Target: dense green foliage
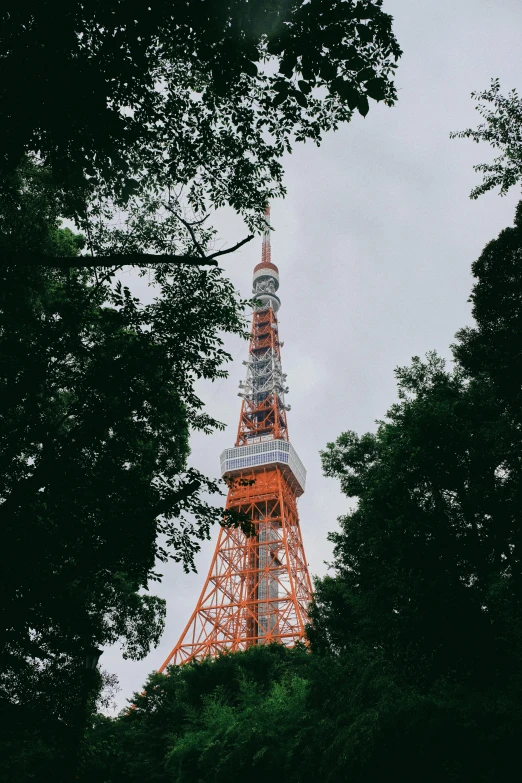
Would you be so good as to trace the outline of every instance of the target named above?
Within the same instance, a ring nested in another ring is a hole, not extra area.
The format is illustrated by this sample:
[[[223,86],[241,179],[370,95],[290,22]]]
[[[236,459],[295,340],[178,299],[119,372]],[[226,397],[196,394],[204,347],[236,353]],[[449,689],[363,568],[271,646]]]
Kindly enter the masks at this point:
[[[491,162],[474,165],[474,170],[483,175],[483,182],[473,189],[470,195],[473,199],[499,186],[501,195],[505,195],[510,188],[522,180],[522,100],[514,88],[506,97],[501,93],[499,80],[494,78],[489,89],[481,92],[474,92],[471,97],[478,102],[477,110],[485,121],[476,128],[471,128],[450,134],[451,138],[469,138],[477,143],[485,141],[495,150],[500,150],[501,154]]]
[[[522,360],[521,356],[522,248],[521,207],[517,208],[516,224],[488,245],[472,268],[477,280],[471,296],[476,326],[459,332],[454,350],[456,365],[450,372],[435,354],[398,371],[400,401],[393,406],[375,434],[344,433],[322,456],[327,475],[338,476],[345,494],[359,499],[356,508],[341,520],[341,532],[334,534],[336,577],[323,580],[317,587],[312,641],[316,648],[335,653],[346,660],[362,655],[370,666],[382,665],[398,689],[390,710],[400,715],[406,694],[410,693],[411,724],[401,742],[413,740],[421,749],[419,762],[426,765],[434,780],[508,780],[521,727],[519,706],[522,695],[522,574],[520,509],[522,498],[521,447]],[[379,732],[387,721],[376,720],[373,727]],[[416,757],[410,755],[402,764],[413,765]],[[403,773],[415,779],[413,767]]]
[[[223,349],[222,332],[243,334],[242,304],[220,270],[158,264],[151,278],[150,302],[142,304],[115,276],[84,269],[32,266],[2,266],[0,274],[0,390],[2,401],[0,428],[0,531],[4,557],[0,577],[2,600],[0,608],[0,707],[4,721],[12,726],[29,713],[35,726],[45,713],[49,729],[65,735],[76,706],[81,662],[86,647],[121,642],[125,656],[140,657],[157,641],[163,627],[164,602],[147,592],[158,562],[173,557],[191,569],[193,553],[221,512],[202,499],[201,492],[220,492],[216,484],[187,466],[190,430],[210,431],[222,425],[206,414],[194,388],[197,378],[222,378],[228,355]],[[26,161],[9,179],[9,187],[0,198],[0,246],[69,257],[77,254],[84,238],[60,227],[60,197],[48,170]]]
[[[91,781],[157,781],[227,781],[246,776],[253,781],[276,779],[284,770],[298,741],[296,730],[300,720],[306,719],[305,703],[310,656],[302,647],[288,652],[281,646],[274,645],[268,648],[251,648],[245,653],[221,657],[215,661],[169,669],[169,676],[155,674],[149,678],[144,695],[135,695],[135,707],[116,721],[99,716],[89,735],[82,780]]]
[[[382,0],[316,0],[312,3],[295,0],[203,0],[180,3],[155,0],[142,4],[118,0],[71,2],[22,3],[7,0],[0,11],[0,162],[2,171],[14,169],[24,154],[36,154],[51,166],[56,177],[69,185],[83,183],[125,201],[142,180],[177,189],[186,187],[191,205],[228,203],[244,215],[260,214],[269,195],[282,192],[281,157],[294,141],[309,139],[319,143],[323,132],[349,120],[355,108],[365,116],[371,99],[392,104],[396,96],[392,80],[400,50],[391,29],[391,17],[381,10]]]
[[[515,227],[504,230],[472,266],[476,281],[471,297],[476,325],[458,332],[451,370],[434,352],[397,371],[399,398],[375,432],[360,436],[346,431],[322,453],[325,473],[338,478],[345,495],[358,500],[331,538],[334,544],[334,573],[317,582],[309,637],[312,651],[257,648],[210,662],[170,670],[169,678],[153,674],[133,711],[115,720],[99,716],[90,731],[83,780],[137,781],[218,782],[246,777],[252,780],[282,779],[297,783],[312,781],[379,783],[391,776],[402,781],[489,783],[517,778],[519,737],[522,730],[522,552],[520,509],[522,502],[522,315],[522,205],[518,207]]]

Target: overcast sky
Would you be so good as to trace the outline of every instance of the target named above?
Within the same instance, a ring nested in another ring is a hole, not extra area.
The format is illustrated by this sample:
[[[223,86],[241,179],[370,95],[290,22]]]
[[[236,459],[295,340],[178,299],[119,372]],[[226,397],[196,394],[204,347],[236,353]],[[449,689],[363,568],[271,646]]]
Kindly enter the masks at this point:
[[[498,77],[504,90],[522,87],[520,59],[522,4],[517,0],[384,0],[384,10],[394,15],[394,29],[404,53],[397,72],[398,104],[392,109],[371,102],[370,112],[327,137],[320,149],[311,144],[298,147],[286,160],[287,199],[272,204],[272,259],[280,269],[280,337],[285,342],[282,358],[290,389],[289,431],[291,440],[308,471],[306,493],[298,502],[304,542],[312,575],[324,575],[332,550],[326,538],[348,506],[335,481],[322,477],[319,450],[347,429],[362,433],[372,429],[396,398],[395,368],[432,349],[447,357],[455,331],[471,321],[468,299],[472,282],[469,268],[487,242],[512,223],[519,190],[503,198],[491,193],[473,202],[467,196],[480,179],[471,166],[493,156],[486,146],[449,138],[450,131],[477,125],[480,120],[469,93],[487,88],[492,77]],[[185,575],[178,564],[162,565],[163,583],[153,589],[167,599],[167,624],[160,646],[141,662],[124,661],[117,646],[103,653],[102,667],[118,674],[120,681],[119,708],[142,686],[148,674],[159,667],[176,642],[194,607],[205,578],[218,530],[216,525],[212,541],[205,544],[196,559],[198,574]],[[227,380],[200,389],[211,413],[227,424],[226,432],[193,438],[191,463],[208,475],[218,476],[220,451],[234,443],[240,405],[237,384],[243,377],[248,345],[238,339],[227,342],[234,361]],[[222,264],[242,295],[250,296],[253,267],[261,258],[261,240],[255,240]],[[245,235],[240,222],[226,213],[218,224],[222,238],[231,244]]]

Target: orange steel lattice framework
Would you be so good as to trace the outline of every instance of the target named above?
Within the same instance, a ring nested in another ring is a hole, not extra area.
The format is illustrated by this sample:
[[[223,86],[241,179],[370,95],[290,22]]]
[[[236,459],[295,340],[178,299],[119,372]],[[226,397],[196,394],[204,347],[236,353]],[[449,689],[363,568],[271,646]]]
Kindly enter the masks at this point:
[[[285,376],[282,372],[277,316],[280,302],[276,292],[279,285],[278,269],[270,260],[269,209],[266,213],[267,229],[264,234],[262,260],[254,269],[253,292],[258,303],[253,315],[246,383],[240,383],[242,402],[236,445],[221,454],[222,475],[230,482],[226,507],[247,514],[252,523],[253,534],[248,536],[237,528],[221,528],[207,578],[195,609],[178,642],[160,668],[160,673],[170,664],[181,664],[226,652],[243,650],[252,645],[278,642],[290,647],[303,638],[312,588],[305,557],[296,500],[304,491],[305,471],[288,438]]]

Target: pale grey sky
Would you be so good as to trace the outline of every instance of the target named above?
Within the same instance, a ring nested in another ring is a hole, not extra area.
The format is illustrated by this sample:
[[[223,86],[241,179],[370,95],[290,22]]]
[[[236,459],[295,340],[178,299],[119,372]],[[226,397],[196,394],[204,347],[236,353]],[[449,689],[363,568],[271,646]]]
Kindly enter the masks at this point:
[[[397,73],[398,103],[392,110],[372,102],[370,113],[327,137],[321,148],[302,144],[285,160],[288,197],[272,205],[272,258],[280,270],[280,335],[285,344],[282,358],[290,389],[289,436],[308,471],[307,489],[298,506],[311,574],[323,575],[332,550],[325,537],[349,506],[335,482],[321,476],[319,450],[345,430],[374,431],[376,419],[382,418],[396,396],[394,368],[433,348],[446,357],[456,329],[470,322],[470,266],[490,239],[511,222],[520,193],[516,189],[504,199],[493,193],[472,202],[467,196],[478,179],[471,166],[493,156],[488,148],[449,138],[449,132],[479,123],[470,92],[487,88],[492,77],[499,77],[504,90],[522,87],[520,60],[522,5],[518,0],[385,0],[383,8],[394,16],[394,28],[404,53]],[[101,667],[118,674],[120,681],[119,707],[143,684],[149,672],[157,668],[175,644],[194,607],[205,578],[217,534],[217,525],[211,542],[205,544],[196,559],[198,573],[187,576],[175,562],[162,567],[163,583],[151,589],[167,599],[167,625],[160,646],[141,662],[123,661],[117,646],[103,653]],[[220,451],[234,443],[240,404],[237,386],[242,377],[248,344],[232,339],[227,345],[235,360],[227,380],[200,388],[212,414],[228,424],[226,432],[193,438],[191,463],[207,474],[218,476]],[[253,266],[260,260],[261,240],[255,240],[222,264],[242,295],[250,296]],[[218,224],[222,238],[231,244],[245,235],[240,221],[225,212]]]

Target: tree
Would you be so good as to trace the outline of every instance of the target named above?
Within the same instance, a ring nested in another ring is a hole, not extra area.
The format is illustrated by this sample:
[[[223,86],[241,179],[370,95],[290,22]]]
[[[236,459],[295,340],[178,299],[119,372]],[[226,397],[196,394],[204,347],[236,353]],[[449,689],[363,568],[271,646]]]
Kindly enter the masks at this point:
[[[81,663],[61,660],[56,668],[62,667],[61,674],[49,669],[43,674],[46,681],[42,682],[42,672],[28,670],[27,692],[31,698],[15,703],[0,699],[1,752],[0,757],[0,776],[4,783],[18,783],[39,777],[43,780],[68,781],[75,778],[76,757],[79,749],[78,744],[85,717],[97,709],[107,708],[112,702],[110,690],[117,681],[116,677],[105,672],[89,672],[93,676],[87,704],[81,690],[82,678]]]
[[[98,717],[89,732],[81,780],[97,783],[109,778],[114,781],[159,781],[229,781],[245,775],[255,782],[290,774],[300,724],[307,724],[306,703],[310,656],[301,646],[291,651],[277,644],[266,647],[253,647],[242,653],[226,655],[216,659],[169,669],[168,676],[153,674],[146,683],[144,693],[134,695],[134,708],[113,719]]]
[[[473,92],[470,96],[479,103],[476,109],[486,121],[475,129],[471,128],[450,134],[450,138],[470,138],[477,143],[484,141],[489,143],[494,149],[501,150],[501,154],[490,163],[485,163],[474,166],[474,170],[483,174],[483,183],[472,190],[470,197],[474,199],[494,188],[500,187],[500,195],[505,195],[510,188],[522,180],[522,100],[514,88],[507,96],[502,95],[499,80],[494,78],[489,89],[481,92]]]
[[[222,511],[202,499],[202,492],[219,493],[218,485],[187,466],[190,430],[210,431],[222,425],[206,413],[193,387],[197,378],[222,378],[228,355],[223,349],[222,332],[244,335],[243,305],[220,269],[158,264],[150,281],[156,297],[144,305],[110,272],[102,274],[87,268],[17,266],[0,269],[0,385],[2,400],[0,431],[0,514],[4,560],[0,578],[1,591],[0,696],[4,720],[12,723],[12,715],[48,715],[49,726],[67,727],[76,697],[79,667],[86,647],[121,642],[126,657],[140,657],[158,640],[163,626],[164,602],[148,593],[150,583],[157,579],[156,563],[171,557],[191,569],[194,552]],[[0,202],[0,241],[4,248],[60,255],[67,259],[83,245],[83,238],[59,227],[60,196],[47,169],[27,161],[10,177],[9,191]],[[161,248],[161,234],[152,249]]]
[[[157,188],[185,188],[189,204],[203,215],[210,208],[229,204],[251,222],[260,217],[267,199],[283,192],[281,157],[294,141],[309,139],[319,143],[323,132],[349,120],[355,108],[365,116],[371,99],[393,105],[396,95],[391,77],[401,52],[391,29],[391,17],[381,10],[382,0],[318,0],[314,2],[249,2],[241,0],[174,3],[157,0],[138,6],[112,0],[104,3],[78,2],[26,6],[10,0],[0,14],[0,105],[4,120],[0,131],[2,171],[13,171],[25,154],[34,154],[50,166],[67,193],[79,187],[104,194],[122,204],[145,183],[154,182]],[[81,203],[76,200],[72,208],[81,213]]]
[[[519,305],[522,286],[520,258],[522,254],[522,201],[517,206],[514,226],[504,229],[497,238],[488,244],[479,258],[472,266],[473,273],[477,280],[471,295],[472,311],[476,326],[461,330],[458,334],[458,343],[454,348],[459,364],[464,368],[467,375],[486,378],[494,385],[495,392],[518,422],[521,398],[520,378],[522,369],[520,347],[522,336],[522,316]]]
[[[366,683],[366,700],[345,710],[349,747],[344,772],[358,780],[379,780],[391,763],[404,780],[508,780],[516,755],[516,737],[521,728],[518,707],[521,694],[522,626],[522,575],[520,505],[522,499],[520,402],[522,373],[519,347],[522,280],[519,272],[522,243],[519,206],[515,225],[489,244],[472,268],[477,279],[472,295],[476,325],[457,334],[454,369],[448,371],[436,353],[397,371],[400,396],[374,434],[345,433],[322,454],[325,473],[340,479],[343,491],[359,502],[340,522],[341,530],[333,534],[335,574],[317,583],[310,640],[316,652],[341,660],[348,691],[361,680]],[[331,714],[340,697],[325,697],[325,709]],[[354,719],[361,730],[354,735]]]

